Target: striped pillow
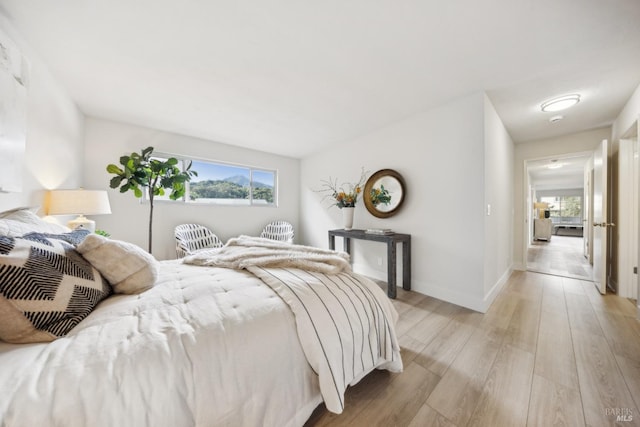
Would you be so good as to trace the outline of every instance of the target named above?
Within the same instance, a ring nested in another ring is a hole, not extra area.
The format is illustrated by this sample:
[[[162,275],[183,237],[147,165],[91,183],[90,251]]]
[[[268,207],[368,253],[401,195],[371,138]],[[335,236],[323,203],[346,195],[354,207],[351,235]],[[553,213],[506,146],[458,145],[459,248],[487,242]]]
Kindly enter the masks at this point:
[[[75,236],[72,232],[67,236],[53,236],[35,233],[19,237],[0,236],[0,339],[14,343],[21,343],[51,341],[66,334],[91,312],[97,304],[111,293],[111,288],[96,269],[81,256],[70,242],[76,242],[80,236]]]

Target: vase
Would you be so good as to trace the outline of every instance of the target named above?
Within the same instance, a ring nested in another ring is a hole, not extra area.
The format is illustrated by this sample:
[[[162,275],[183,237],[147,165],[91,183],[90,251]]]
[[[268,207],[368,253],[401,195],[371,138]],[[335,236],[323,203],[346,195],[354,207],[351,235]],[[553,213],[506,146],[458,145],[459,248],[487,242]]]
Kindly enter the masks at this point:
[[[351,230],[353,225],[353,222],[355,207],[345,207],[340,210],[342,210],[343,220],[343,225],[345,230]]]

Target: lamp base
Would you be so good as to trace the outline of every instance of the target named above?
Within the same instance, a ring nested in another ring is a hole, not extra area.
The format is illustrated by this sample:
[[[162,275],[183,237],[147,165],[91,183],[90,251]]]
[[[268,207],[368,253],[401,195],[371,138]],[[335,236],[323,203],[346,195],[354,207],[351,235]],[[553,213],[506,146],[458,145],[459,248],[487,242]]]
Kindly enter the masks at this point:
[[[69,221],[67,225],[73,230],[80,229],[85,229],[91,232],[95,232],[95,221],[91,220],[87,218],[83,215],[79,215],[78,217],[73,220]]]

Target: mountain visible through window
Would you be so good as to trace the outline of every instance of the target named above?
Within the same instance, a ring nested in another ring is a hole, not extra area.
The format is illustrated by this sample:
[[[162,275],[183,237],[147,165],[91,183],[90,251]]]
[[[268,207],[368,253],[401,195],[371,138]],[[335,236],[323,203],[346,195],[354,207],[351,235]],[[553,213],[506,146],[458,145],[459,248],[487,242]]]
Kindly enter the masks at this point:
[[[258,169],[246,166],[225,164],[201,160],[192,160],[183,157],[182,161],[185,166],[191,161],[192,165],[191,169],[196,171],[198,175],[193,177],[187,186],[186,196],[184,201],[188,203],[207,204],[274,206],[276,205],[277,197],[276,191],[277,175],[276,171],[264,169]]]

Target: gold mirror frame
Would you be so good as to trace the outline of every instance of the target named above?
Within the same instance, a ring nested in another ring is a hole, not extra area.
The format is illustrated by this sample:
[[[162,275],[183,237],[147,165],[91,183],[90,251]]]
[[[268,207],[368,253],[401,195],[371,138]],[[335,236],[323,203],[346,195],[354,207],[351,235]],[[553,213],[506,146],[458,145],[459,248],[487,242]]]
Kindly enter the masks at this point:
[[[404,201],[406,191],[404,179],[402,177],[397,171],[390,169],[384,169],[376,172],[367,180],[364,189],[363,200],[368,211],[373,215],[379,218],[387,218],[397,213]],[[392,207],[388,210],[381,210],[374,204],[371,198],[371,192],[384,178],[395,180],[399,187],[399,196],[397,189],[391,194],[392,200]],[[394,201],[394,195],[396,198]]]

